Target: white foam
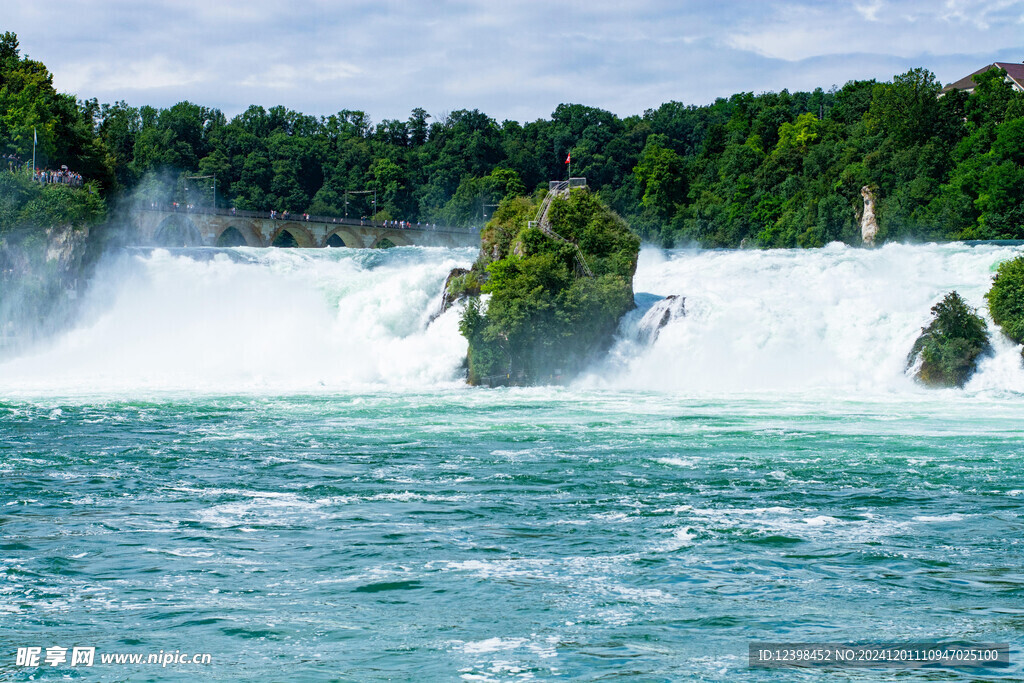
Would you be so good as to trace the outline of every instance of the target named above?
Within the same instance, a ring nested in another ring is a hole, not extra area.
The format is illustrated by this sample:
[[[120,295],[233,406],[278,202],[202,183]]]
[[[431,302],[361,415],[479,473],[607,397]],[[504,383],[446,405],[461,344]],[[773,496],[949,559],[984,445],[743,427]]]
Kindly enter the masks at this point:
[[[477,654],[495,652],[516,649],[524,645],[528,641],[524,638],[505,638],[495,637],[477,641],[472,641],[459,644],[461,650],[467,653]]]
[[[365,385],[426,386],[457,384],[467,344],[458,331],[458,310],[451,310],[428,326],[431,301],[437,296],[451,267],[468,265],[474,255],[472,250],[409,248],[390,250],[296,250],[240,248],[216,251],[156,251],[128,253],[103,263],[90,286],[80,324],[46,348],[0,365],[0,389],[10,392],[64,391],[183,390],[216,391],[344,389]]]
[[[666,391],[700,395],[711,394],[821,392],[844,395],[907,394],[925,393],[905,373],[906,358],[920,330],[930,319],[930,309],[948,291],[956,289],[970,305],[987,315],[984,295],[989,289],[995,264],[1021,253],[1019,247],[946,245],[888,245],[879,249],[863,249],[834,244],[818,250],[663,251],[651,248],[642,251],[633,289],[658,296],[678,295],[686,298],[686,314],[670,320],[650,346],[637,342],[640,315],[625,318],[610,357],[579,382],[584,387]],[[1024,392],[1024,369],[1018,347],[996,332],[993,336],[994,355],[983,359],[966,392]]]
[[[461,388],[466,341],[458,332],[458,308],[427,324],[449,269],[466,266],[476,257],[473,249],[400,248],[389,250],[303,250],[295,249],[159,250],[128,253],[102,264],[84,299],[80,323],[45,347],[0,364],[0,391],[6,396],[79,393],[361,391]],[[984,298],[996,264],[1019,253],[1016,247],[947,245],[889,245],[872,251],[835,244],[822,249],[752,251],[642,250],[634,287],[638,293],[685,296],[685,313],[672,317],[651,344],[639,332],[644,310],[626,317],[611,353],[578,382],[576,387],[717,396],[797,394],[890,400],[957,400],[965,395],[1000,398],[1024,393],[1024,368],[1018,347],[993,329],[993,354],[984,358],[964,391],[930,391],[917,386],[905,373],[906,357],[935,303],[952,288],[987,316]],[[510,390],[493,400],[514,402],[545,393],[546,389]],[[543,448],[494,452],[513,460],[545,453]],[[64,419],[57,409],[49,417]]]
[[[915,521],[931,523],[938,522],[949,522],[960,521],[964,519],[965,515],[958,513],[951,513],[944,515],[921,515],[913,517]]]

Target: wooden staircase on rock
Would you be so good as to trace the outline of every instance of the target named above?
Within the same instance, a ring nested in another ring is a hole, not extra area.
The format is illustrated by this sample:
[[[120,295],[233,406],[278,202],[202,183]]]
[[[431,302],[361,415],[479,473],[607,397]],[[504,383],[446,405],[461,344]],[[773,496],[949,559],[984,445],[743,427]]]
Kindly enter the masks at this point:
[[[594,275],[587,264],[583,253],[578,244],[563,237],[553,230],[548,214],[552,200],[557,196],[568,197],[571,187],[586,187],[586,179],[578,178],[573,178],[567,181],[550,181],[549,190],[538,212],[537,218],[534,222],[539,229],[551,238],[572,246],[576,253],[576,259],[578,270],[585,276],[593,279]]]

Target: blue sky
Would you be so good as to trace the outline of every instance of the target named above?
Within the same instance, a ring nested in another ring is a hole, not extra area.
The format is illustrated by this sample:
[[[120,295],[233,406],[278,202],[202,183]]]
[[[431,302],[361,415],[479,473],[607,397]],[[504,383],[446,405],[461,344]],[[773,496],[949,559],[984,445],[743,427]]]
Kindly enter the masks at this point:
[[[165,106],[186,99],[236,114],[250,104],[281,105],[316,115],[361,108],[375,120],[405,117],[419,105],[435,116],[461,108],[478,108],[499,120],[546,118],[560,102],[600,106],[624,117],[671,100],[701,105],[739,91],[798,90],[841,85],[851,79],[887,79],[916,65],[928,68],[947,83],[993,61],[1024,61],[1024,0],[775,0],[736,2],[725,0],[418,0],[331,1],[229,0],[77,0],[73,2],[5,2],[0,29],[18,32],[23,52],[48,64],[59,90],[101,100]]]

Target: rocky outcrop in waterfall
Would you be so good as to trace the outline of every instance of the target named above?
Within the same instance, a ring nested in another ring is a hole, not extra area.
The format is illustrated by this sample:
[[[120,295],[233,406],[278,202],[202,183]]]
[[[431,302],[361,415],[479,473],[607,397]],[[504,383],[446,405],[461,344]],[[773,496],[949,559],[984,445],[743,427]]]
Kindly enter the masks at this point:
[[[863,244],[867,246],[875,246],[875,241],[879,228],[875,214],[875,205],[876,201],[872,189],[868,186],[864,186],[861,190],[864,205],[863,212],[861,216],[861,234]]]
[[[569,190],[569,182],[554,183],[540,205],[526,197],[504,198],[482,234],[482,253],[466,278],[485,284],[491,297],[484,308],[478,298],[469,298],[459,329],[469,342],[468,382],[475,385],[523,385],[566,382],[611,348],[621,318],[635,306],[632,279],[637,266],[640,241],[627,224],[596,194],[583,187]]]
[[[469,297],[475,297],[480,295],[480,285],[474,273],[468,269],[462,268],[453,268],[445,280],[440,296],[440,301],[428,322],[432,322],[443,314],[459,301]]]
[[[662,329],[674,319],[684,317],[686,313],[685,306],[685,298],[677,295],[669,295],[660,301],[656,302],[644,315],[639,324],[637,332],[638,341],[645,344],[653,344],[657,339]]]
[[[968,306],[956,291],[952,291],[931,309],[934,318],[917,339],[907,359],[908,370],[912,371],[916,379],[926,386],[939,387],[963,387],[975,371],[979,356],[989,349],[989,344],[986,321]]]

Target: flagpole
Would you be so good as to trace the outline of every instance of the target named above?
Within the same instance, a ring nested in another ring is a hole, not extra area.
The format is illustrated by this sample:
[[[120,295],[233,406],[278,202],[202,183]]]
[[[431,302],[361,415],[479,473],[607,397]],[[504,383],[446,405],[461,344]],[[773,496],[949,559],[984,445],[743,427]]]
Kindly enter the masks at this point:
[[[30,174],[34,179],[36,167],[36,154],[37,136],[37,132],[34,126],[33,135],[33,155],[32,168]]]

